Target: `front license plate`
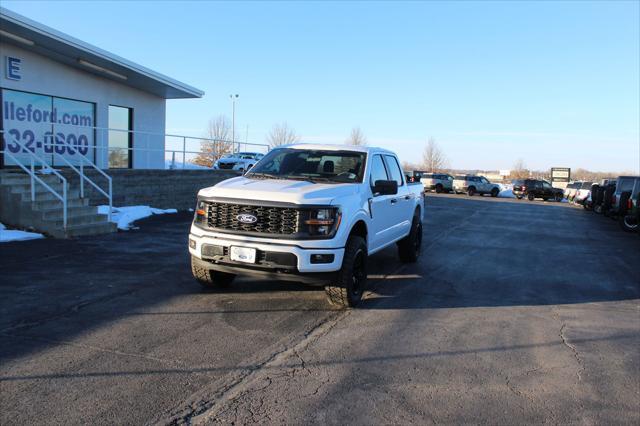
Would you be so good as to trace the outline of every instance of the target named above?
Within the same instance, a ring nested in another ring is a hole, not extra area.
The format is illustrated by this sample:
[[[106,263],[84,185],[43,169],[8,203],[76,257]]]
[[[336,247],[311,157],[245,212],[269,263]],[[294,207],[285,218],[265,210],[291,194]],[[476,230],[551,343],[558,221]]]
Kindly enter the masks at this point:
[[[255,263],[256,259],[256,249],[252,248],[232,246],[230,248],[230,260],[247,263]]]

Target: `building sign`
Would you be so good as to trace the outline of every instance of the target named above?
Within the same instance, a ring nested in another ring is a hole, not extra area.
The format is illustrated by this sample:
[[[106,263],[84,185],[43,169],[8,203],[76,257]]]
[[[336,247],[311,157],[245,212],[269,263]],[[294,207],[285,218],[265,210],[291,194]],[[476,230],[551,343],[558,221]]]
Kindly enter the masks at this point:
[[[569,168],[552,168],[551,171],[551,179],[552,183],[557,182],[569,182],[571,177],[571,173],[570,175],[571,169]]]
[[[5,62],[6,66],[5,70],[6,72],[5,74],[7,79],[16,80],[21,80],[21,59],[9,56],[5,56]]]
[[[1,98],[2,104],[2,127],[6,150],[18,158],[20,162],[28,164],[30,160],[27,150],[36,154],[52,165],[61,166],[67,165],[65,159],[74,166],[79,164],[83,155],[93,162],[95,160],[94,145],[95,104],[91,103],[11,90],[3,89]],[[5,156],[4,165],[16,164],[10,156]]]

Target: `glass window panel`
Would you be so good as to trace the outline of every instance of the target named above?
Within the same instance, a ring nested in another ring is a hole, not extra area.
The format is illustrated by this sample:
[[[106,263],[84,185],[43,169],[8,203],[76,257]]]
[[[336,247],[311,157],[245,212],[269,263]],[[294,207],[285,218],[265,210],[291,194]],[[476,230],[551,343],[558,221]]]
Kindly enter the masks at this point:
[[[387,174],[381,155],[375,155],[372,160],[371,173],[370,178],[371,186],[373,187],[376,181],[381,180],[388,180]]]
[[[109,168],[125,168],[130,167],[131,147],[131,135],[130,130],[132,130],[131,121],[131,109],[117,106],[109,106],[109,115],[108,119],[109,135]]]
[[[79,165],[81,156],[85,157],[92,161],[94,160],[94,104],[75,100],[57,98],[53,98],[53,109],[56,120],[53,126],[53,130],[55,135],[53,149],[58,153],[63,153],[64,157],[72,164]],[[63,166],[68,165],[55,154],[53,160],[53,165]]]
[[[21,163],[30,162],[30,157],[22,150],[28,150],[43,158],[51,159],[50,155],[46,155],[45,146],[51,138],[52,122],[56,119],[52,113],[52,97],[6,89],[2,89],[2,127],[4,131],[4,141],[6,145],[6,150],[17,158]],[[15,161],[8,155],[4,155],[4,165],[16,165]]]

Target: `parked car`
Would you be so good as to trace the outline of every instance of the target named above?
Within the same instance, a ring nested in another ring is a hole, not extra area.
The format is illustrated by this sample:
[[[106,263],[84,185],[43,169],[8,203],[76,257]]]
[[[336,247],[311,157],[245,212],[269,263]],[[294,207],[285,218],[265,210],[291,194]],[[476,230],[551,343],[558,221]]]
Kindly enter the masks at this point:
[[[602,193],[600,184],[594,183],[591,187],[589,194],[582,204],[585,210],[592,210],[596,202],[601,196]]]
[[[453,178],[451,175],[443,173],[424,173],[419,181],[423,184],[424,189],[428,191],[435,191],[436,193],[440,193],[444,192],[448,193],[453,190]]]
[[[324,285],[329,301],[342,307],[355,306],[361,298],[367,279],[367,256],[397,243],[400,260],[404,262],[416,262],[420,254],[422,238],[422,220],[424,213],[424,190],[420,183],[407,183],[396,155],[391,151],[370,147],[295,144],[273,149],[245,175],[229,179],[199,191],[196,210],[189,237],[189,246],[193,277],[205,287],[229,286],[237,275],[252,275],[270,279],[304,282]]]
[[[227,154],[216,161],[213,165],[213,169],[230,170],[234,170],[244,172],[252,168],[260,159],[264,157],[265,154],[253,152],[237,152],[239,153]]]
[[[563,194],[564,198],[568,200],[569,201],[573,201],[574,197],[576,194],[579,188],[581,187],[582,183],[581,181],[575,181],[577,182],[572,182],[568,184],[566,188],[564,189]]]
[[[631,196],[640,177],[636,176],[618,176],[615,191],[611,197],[611,206],[609,210],[609,215],[614,216],[619,216],[625,213],[626,209],[626,201]]]
[[[497,197],[500,191],[499,185],[491,183],[489,180],[482,176],[467,175],[465,176],[456,176],[453,181],[453,189],[456,194],[467,193],[467,195],[472,196],[476,194],[484,195],[489,194],[493,197]]]
[[[577,190],[573,198],[573,202],[578,204],[583,205],[586,199],[590,196],[593,183],[588,181],[583,181],[580,186]]]
[[[532,202],[536,198],[541,198],[545,201],[553,199],[559,202],[563,200],[563,190],[561,189],[552,187],[550,183],[544,180],[532,179],[526,179],[522,180],[517,180],[513,181],[513,192],[517,199],[521,199],[525,197]]]
[[[612,205],[612,200],[614,195],[616,191],[617,181],[612,181],[604,186],[602,197],[602,202],[600,206],[594,207],[594,211],[598,213],[602,213],[603,215],[607,216],[611,215]]]
[[[628,232],[640,232],[640,180],[636,180],[634,188],[627,199],[626,203],[620,206],[619,222],[622,229]]]

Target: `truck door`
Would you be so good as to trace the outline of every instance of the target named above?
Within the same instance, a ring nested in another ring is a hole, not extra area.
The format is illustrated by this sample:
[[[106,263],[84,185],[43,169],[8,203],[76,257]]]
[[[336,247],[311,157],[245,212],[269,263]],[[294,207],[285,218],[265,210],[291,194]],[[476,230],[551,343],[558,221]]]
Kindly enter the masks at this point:
[[[395,239],[401,238],[407,235],[410,231],[411,223],[413,215],[413,207],[415,202],[413,193],[409,191],[408,184],[403,179],[403,174],[395,156],[391,155],[385,155],[384,157],[390,179],[396,181],[398,185],[398,193],[396,194],[395,201],[391,200],[393,208],[393,222],[394,222],[392,234]]]
[[[553,193],[551,185],[548,182],[544,181],[542,183],[544,197],[552,198],[553,197]]]
[[[373,187],[376,181],[381,180],[389,180],[390,178],[381,155],[377,154],[372,157],[370,171],[369,179],[372,196],[370,200],[370,211],[372,220],[370,226],[368,246],[370,253],[380,248],[387,242],[392,240],[391,234],[393,230],[395,206],[397,195],[384,195],[373,193]]]
[[[491,186],[489,182],[485,177],[481,177],[480,180],[480,184],[482,193],[489,193],[491,189],[490,186]]]

